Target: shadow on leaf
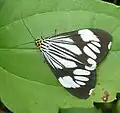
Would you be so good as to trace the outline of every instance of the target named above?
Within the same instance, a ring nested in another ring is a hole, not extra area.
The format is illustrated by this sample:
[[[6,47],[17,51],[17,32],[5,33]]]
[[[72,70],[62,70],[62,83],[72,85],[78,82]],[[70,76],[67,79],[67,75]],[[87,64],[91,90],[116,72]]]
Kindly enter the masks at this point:
[[[3,103],[0,99],[0,113],[14,113],[8,109]]]

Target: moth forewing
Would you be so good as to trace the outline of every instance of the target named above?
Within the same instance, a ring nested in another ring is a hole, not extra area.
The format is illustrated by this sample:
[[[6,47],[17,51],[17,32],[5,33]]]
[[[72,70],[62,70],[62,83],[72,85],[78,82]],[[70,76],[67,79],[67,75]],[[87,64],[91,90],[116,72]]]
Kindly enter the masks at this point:
[[[43,52],[46,60],[52,71],[58,80],[62,85],[68,91],[73,95],[78,97],[84,99],[88,98],[90,96],[91,92],[94,88],[96,83],[96,67],[103,59],[107,54],[110,48],[112,42],[111,35],[105,31],[104,30],[96,29],[81,29],[83,30],[78,30],[60,34],[55,36],[53,36],[49,39],[44,40],[43,44],[44,46],[44,50]]]

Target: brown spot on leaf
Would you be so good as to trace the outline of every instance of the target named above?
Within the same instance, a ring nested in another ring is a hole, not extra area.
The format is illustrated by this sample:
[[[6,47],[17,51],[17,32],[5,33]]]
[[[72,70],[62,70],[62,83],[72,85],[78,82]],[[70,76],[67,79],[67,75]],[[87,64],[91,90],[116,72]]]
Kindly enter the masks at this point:
[[[109,98],[109,94],[107,90],[104,89],[104,93],[101,99],[105,102],[107,102],[108,98]],[[102,88],[102,90],[103,90],[103,89]]]

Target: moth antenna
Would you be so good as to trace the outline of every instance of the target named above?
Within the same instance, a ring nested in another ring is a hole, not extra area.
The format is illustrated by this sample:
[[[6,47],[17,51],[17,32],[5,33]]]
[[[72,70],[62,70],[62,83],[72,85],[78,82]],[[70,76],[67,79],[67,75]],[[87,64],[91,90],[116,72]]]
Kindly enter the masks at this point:
[[[26,45],[30,43],[36,43],[34,42],[27,42],[25,43],[16,45],[10,48],[15,48],[21,46]]]
[[[41,39],[44,40],[43,36],[41,36]]]
[[[28,32],[29,32],[33,39],[36,40],[34,36],[33,36],[31,32],[27,26],[27,25],[22,17],[22,12],[21,15],[21,19]]]

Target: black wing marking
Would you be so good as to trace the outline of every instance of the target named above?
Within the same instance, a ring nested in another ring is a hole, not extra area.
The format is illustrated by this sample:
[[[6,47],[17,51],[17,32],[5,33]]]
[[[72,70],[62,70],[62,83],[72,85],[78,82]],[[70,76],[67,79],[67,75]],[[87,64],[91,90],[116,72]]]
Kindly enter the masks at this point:
[[[44,42],[42,46],[42,51],[46,60],[52,71],[61,84],[65,87],[67,91],[68,91],[75,96],[80,98],[84,98],[85,99],[89,97],[92,89],[95,87],[96,81],[96,68],[97,64],[101,62],[107,54],[109,50],[109,46],[110,42],[112,42],[111,36],[106,32],[102,30],[96,29],[85,29],[86,32],[78,30],[79,31],[74,31],[60,34],[52,37],[49,39],[44,40]]]
[[[100,40],[101,47],[99,47],[100,51],[100,54],[99,54],[97,59],[96,60],[97,64],[101,62],[105,57],[109,51],[111,47],[112,41],[112,36],[107,32],[103,30],[97,29],[90,29]]]
[[[94,60],[98,63],[97,64],[101,62],[107,54],[110,48],[108,48],[108,46],[112,41],[112,36],[107,32],[103,30],[99,29],[88,28],[88,30],[89,30],[101,41],[99,42],[95,41],[97,40],[91,40],[88,42],[83,41],[81,37],[81,34],[78,34],[78,31],[80,30],[70,32],[64,33],[57,35],[54,37],[51,37],[51,39],[53,38],[55,41],[55,39],[58,40],[58,39],[61,41],[58,43],[63,43],[62,39],[65,38],[69,38],[73,40],[75,45],[78,46],[79,49],[83,52],[84,52],[83,49],[86,45],[90,50],[96,54],[97,58]],[[98,53],[94,52],[87,44],[89,43],[96,47],[100,50],[100,53]],[[89,55],[88,57],[85,55],[83,55],[83,58],[81,55],[81,59],[85,59],[85,61],[86,61],[87,58],[88,60]],[[69,42],[68,42],[69,44],[71,43]],[[59,37],[62,36],[64,37]],[[60,38],[56,38],[57,37],[58,37]],[[82,30],[84,30],[83,28]],[[83,62],[85,63],[87,62],[85,62]]]

